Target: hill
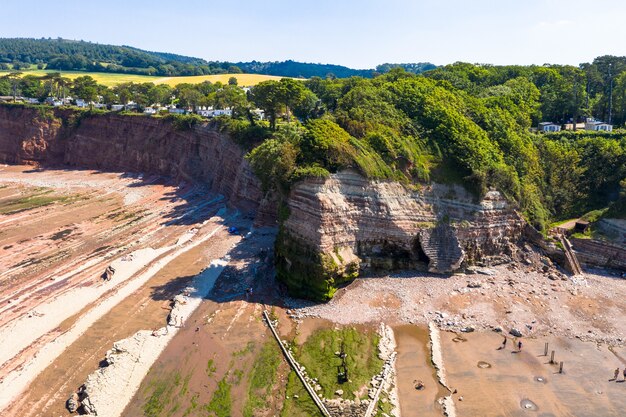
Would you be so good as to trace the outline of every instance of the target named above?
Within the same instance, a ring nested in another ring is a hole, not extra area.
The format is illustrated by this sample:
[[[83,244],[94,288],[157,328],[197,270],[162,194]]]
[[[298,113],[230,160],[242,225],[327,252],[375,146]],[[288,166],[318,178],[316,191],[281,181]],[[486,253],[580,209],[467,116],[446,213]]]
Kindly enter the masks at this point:
[[[310,78],[316,76],[325,78],[329,75],[340,78],[358,76],[370,78],[377,73],[385,72],[398,65],[411,72],[418,73],[437,67],[429,63],[407,64],[385,64],[375,69],[354,69],[339,65],[297,62],[290,60],[279,62],[260,62],[256,61],[235,63],[218,61],[208,61],[200,58],[184,56],[171,53],[148,51],[129,46],[118,46],[63,39],[43,38],[39,39],[23,38],[0,38],[0,70],[29,68],[34,65],[39,69],[62,71],[83,71],[103,73],[112,73],[167,77],[176,76],[192,76],[237,73],[262,74],[286,77]]]

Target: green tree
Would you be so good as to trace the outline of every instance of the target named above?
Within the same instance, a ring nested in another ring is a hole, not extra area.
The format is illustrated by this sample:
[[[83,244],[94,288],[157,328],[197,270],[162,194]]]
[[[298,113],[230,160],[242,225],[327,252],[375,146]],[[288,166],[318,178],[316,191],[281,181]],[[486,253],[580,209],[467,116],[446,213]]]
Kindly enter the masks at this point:
[[[22,73],[20,72],[12,72],[2,77],[5,79],[9,82],[10,86],[11,94],[13,97],[13,102],[15,102],[18,94],[19,94],[19,90],[20,80]]]
[[[99,88],[97,83],[95,79],[90,76],[81,76],[74,79],[73,85],[71,89],[71,94],[76,98],[80,98],[90,103],[97,100]]]

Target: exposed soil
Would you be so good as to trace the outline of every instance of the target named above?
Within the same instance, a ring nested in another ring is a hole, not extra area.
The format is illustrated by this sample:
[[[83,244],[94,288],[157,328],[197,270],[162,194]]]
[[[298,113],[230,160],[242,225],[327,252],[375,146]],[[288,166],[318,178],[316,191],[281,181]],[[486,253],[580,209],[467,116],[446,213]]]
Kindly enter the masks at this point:
[[[30,167],[5,167],[0,172],[0,207],[5,199],[31,194],[34,188],[46,187],[55,195],[80,197],[2,216],[3,227],[0,236],[0,262],[3,266],[0,282],[0,332],[8,332],[12,337],[3,337],[0,343],[5,360],[0,365],[0,385],[14,390],[29,374],[40,375],[28,385],[29,390],[2,415],[57,415],[65,412],[64,403],[69,393],[84,382],[86,376],[94,370],[114,341],[124,338],[141,329],[162,327],[169,311],[170,299],[213,259],[223,256],[240,237],[228,235],[220,218],[209,219],[223,206],[219,197],[204,194],[201,188],[179,184],[167,184],[156,178],[84,171],[30,171]],[[152,256],[128,271],[128,285],[123,268],[119,268],[109,283],[100,276],[113,259],[121,259],[131,266],[141,260],[139,254]],[[189,242],[217,230],[217,234],[194,248]],[[75,327],[91,314],[95,322],[82,324],[84,331]],[[69,345],[60,348],[58,358],[53,352],[62,339]],[[134,283],[137,273],[143,274],[149,281]],[[156,266],[160,261],[164,264],[150,275],[148,264]],[[102,308],[107,302],[113,307],[108,311]],[[45,371],[35,368],[48,365]],[[34,261],[24,261],[29,255]],[[139,289],[129,292],[131,286]]]
[[[317,305],[285,297],[274,278],[272,246],[276,230],[267,228],[247,235],[251,221],[226,208],[223,200],[193,185],[167,183],[158,178],[87,171],[42,171],[0,166],[0,207],[14,207],[0,217],[0,337],[0,400],[7,393],[7,381],[26,381],[15,376],[35,374],[26,391],[1,415],[14,416],[66,416],[65,399],[95,371],[111,344],[140,330],[164,327],[172,298],[214,259],[225,259],[228,263],[211,292],[163,351],[122,415],[206,416],[220,384],[230,387],[230,416],[242,416],[249,397],[250,376],[263,345],[274,341],[260,315],[265,308],[278,318],[281,337],[302,343],[317,329],[346,325],[375,330],[381,321],[393,327],[397,344],[396,378],[402,416],[443,416],[438,399],[450,393],[439,384],[431,363],[426,324],[435,323],[442,329],[441,342],[447,383],[455,392],[452,397],[458,416],[605,416],[618,415],[626,407],[625,382],[611,380],[615,367],[626,368],[626,282],[608,271],[588,270],[584,276],[569,277],[550,266],[544,269],[539,256],[526,247],[531,265],[512,263],[447,277],[421,273],[363,277],[341,290],[331,302]],[[279,415],[283,408],[288,367],[282,359],[264,409],[253,410],[256,417]],[[510,335],[505,349],[500,349],[504,334],[514,328],[522,333],[523,351],[513,351],[514,339]],[[564,374],[542,354],[546,341],[564,366]],[[120,265],[111,281],[104,281],[101,275],[110,264]],[[227,234],[226,226],[237,225],[242,235]],[[424,382],[424,390],[415,390],[416,380]]]
[[[211,294],[189,318],[185,327],[177,334],[151,369],[136,395],[122,415],[143,415],[147,408],[160,410],[159,416],[205,415],[204,408],[210,403],[219,381],[225,380],[230,387],[232,402],[232,416],[241,416],[248,396],[250,373],[260,349],[266,343],[275,343],[267,327],[260,318],[265,302],[276,302],[277,292],[273,280],[270,260],[274,231],[267,229],[258,231],[231,252],[231,261],[218,280]],[[276,416],[282,408],[282,388],[286,384],[287,365],[281,361],[278,373],[274,396],[270,397],[267,409],[255,411],[255,416]],[[155,407],[155,389],[164,384],[170,389],[176,389],[176,395]],[[176,373],[186,379],[186,389],[181,390],[173,385]],[[248,288],[253,288],[251,297],[245,294]],[[282,309],[274,309],[286,320]]]
[[[516,352],[511,339],[505,349],[499,349],[503,337],[494,333],[474,333],[466,335],[467,341],[463,343],[453,343],[454,333],[444,333],[442,339],[448,382],[458,392],[453,395],[458,416],[523,416],[534,410],[522,408],[523,400],[529,400],[536,406],[537,416],[569,416],[584,417],[621,415],[626,404],[624,393],[625,385],[621,382],[609,381],[616,367],[623,369],[624,365],[606,346],[597,346],[592,343],[553,337],[530,339],[524,338],[521,352]],[[551,350],[555,350],[555,362],[564,361],[564,374],[559,374],[559,366],[549,364]],[[488,369],[473,365],[482,360],[490,364]],[[549,356],[543,356],[545,342],[549,343]]]

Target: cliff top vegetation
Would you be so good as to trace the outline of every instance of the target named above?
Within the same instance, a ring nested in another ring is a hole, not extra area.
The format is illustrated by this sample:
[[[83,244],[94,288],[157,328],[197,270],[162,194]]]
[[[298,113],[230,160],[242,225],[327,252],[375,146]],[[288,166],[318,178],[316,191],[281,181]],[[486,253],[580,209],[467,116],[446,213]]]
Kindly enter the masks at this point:
[[[313,78],[303,81],[287,78],[262,82],[246,92],[236,82],[165,85],[126,83],[108,89],[87,76],[70,81],[55,73],[42,78],[33,76],[0,78],[0,95],[22,94],[31,97],[40,97],[68,95],[105,103],[134,103],[139,110],[155,103],[167,104],[190,110],[205,106],[232,109],[232,118],[220,118],[219,124],[250,152],[248,158],[267,190],[273,189],[286,196],[293,183],[307,177],[323,177],[345,168],[356,169],[369,178],[395,180],[412,186],[431,181],[461,183],[479,195],[494,187],[517,203],[527,219],[540,229],[545,229],[552,221],[581,215],[594,209],[609,208],[606,215],[624,217],[626,196],[626,131],[619,129],[626,120],[626,72],[614,70],[619,67],[626,70],[626,58],[602,57],[587,66],[489,66],[458,63],[416,75],[397,68],[374,78]],[[612,121],[618,128],[612,133],[562,131],[551,134],[539,134],[531,130],[541,121],[560,123],[583,120],[592,116]],[[258,120],[257,108],[263,109],[265,120]],[[611,78],[604,71],[610,62],[613,69]]]

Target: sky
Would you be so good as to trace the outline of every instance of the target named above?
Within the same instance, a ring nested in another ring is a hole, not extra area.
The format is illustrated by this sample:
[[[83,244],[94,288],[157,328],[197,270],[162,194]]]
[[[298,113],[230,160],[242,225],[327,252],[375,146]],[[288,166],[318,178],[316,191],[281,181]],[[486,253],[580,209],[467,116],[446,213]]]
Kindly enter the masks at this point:
[[[217,2],[212,0],[33,0],[4,2],[0,9],[0,37],[57,37],[118,45],[128,45],[148,50],[174,53],[221,61],[280,61],[290,59],[306,62],[339,64],[355,68],[372,68],[381,63],[431,62],[440,65],[461,61],[475,63],[504,64],[580,64],[602,55],[626,55],[626,2],[619,0],[311,0],[304,2],[281,0],[230,0]]]

